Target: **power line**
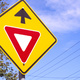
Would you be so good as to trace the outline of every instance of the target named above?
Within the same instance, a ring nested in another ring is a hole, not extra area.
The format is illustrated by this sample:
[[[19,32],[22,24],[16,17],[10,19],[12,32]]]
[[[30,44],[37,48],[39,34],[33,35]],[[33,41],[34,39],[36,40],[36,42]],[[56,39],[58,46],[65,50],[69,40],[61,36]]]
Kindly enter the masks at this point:
[[[79,72],[80,72],[80,70],[79,70],[74,73],[66,77],[49,77],[37,76],[33,76],[32,74],[32,77],[36,77],[41,78],[42,77],[43,78],[47,78],[58,79],[65,79],[70,78],[68,79],[77,78],[75,79],[80,78],[80,76],[74,77],[69,77],[71,76]]]
[[[40,77],[44,78],[48,78],[57,79],[63,79],[68,77],[48,77],[38,76],[34,76],[32,77],[42,78]],[[80,77],[69,77],[70,80],[71,79],[74,78],[72,79],[76,78],[80,78]]]
[[[65,78],[62,80],[64,80],[77,73],[80,72],[80,70],[77,71],[71,74]]]
[[[39,76],[33,76],[32,74],[32,77],[36,77],[41,78],[41,77],[44,78],[50,78],[59,79],[70,78],[80,78],[80,76],[78,77],[51,77]]]
[[[35,80],[40,80],[38,79],[42,78],[48,74],[51,73],[56,70],[67,64],[77,58],[80,57],[80,55],[77,56],[63,64],[55,69],[47,73],[41,77]]]
[[[80,48],[78,49],[66,57],[59,61],[55,64],[48,68],[38,74],[36,75],[38,75],[45,72],[46,71],[50,69],[58,64],[66,59],[75,53],[80,50]]]
[[[63,64],[57,68],[45,74],[44,76],[47,75],[47,74],[52,72],[58,69],[72,61],[77,58],[80,57],[80,55],[77,56],[67,62]]]
[[[55,60],[61,56],[68,51],[75,46],[80,43],[80,41],[77,42],[69,48],[59,55],[47,63],[43,66],[32,73],[30,75],[34,74],[35,73],[43,68],[47,65],[48,65]]]
[[[68,77],[43,77],[44,78],[48,78],[57,79],[61,79],[68,78]],[[70,78],[68,79],[72,79],[76,78],[76,79],[80,78],[80,77],[69,77]],[[34,76],[36,77],[40,77],[42,76]]]
[[[80,78],[78,78],[73,79],[76,80]]]
[[[48,70],[55,66],[69,57],[75,53],[80,50],[80,48],[78,49],[66,57],[56,63],[50,67],[46,69],[38,74],[36,76],[42,73],[43,73]],[[31,77],[31,79],[32,79],[32,78]]]

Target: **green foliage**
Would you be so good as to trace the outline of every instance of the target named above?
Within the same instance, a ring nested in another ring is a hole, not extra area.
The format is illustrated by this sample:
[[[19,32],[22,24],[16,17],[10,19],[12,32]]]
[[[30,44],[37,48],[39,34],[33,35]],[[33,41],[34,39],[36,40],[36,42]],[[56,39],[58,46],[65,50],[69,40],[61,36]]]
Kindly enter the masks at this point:
[[[0,77],[5,78],[7,80],[17,80],[18,78],[18,76],[17,71],[13,71],[15,70],[11,67],[11,63],[12,64],[9,60],[4,54],[2,50],[0,50]],[[6,10],[8,5],[9,5],[7,2],[7,0],[0,0],[0,12],[2,12]]]
[[[0,0],[0,6],[1,12],[5,11],[8,7],[6,7],[10,4],[7,3],[7,0]]]
[[[9,60],[0,49],[0,77],[3,77],[7,80],[17,80],[18,79],[17,75],[18,77],[17,71],[13,71],[15,70],[11,67],[11,63],[12,64]]]

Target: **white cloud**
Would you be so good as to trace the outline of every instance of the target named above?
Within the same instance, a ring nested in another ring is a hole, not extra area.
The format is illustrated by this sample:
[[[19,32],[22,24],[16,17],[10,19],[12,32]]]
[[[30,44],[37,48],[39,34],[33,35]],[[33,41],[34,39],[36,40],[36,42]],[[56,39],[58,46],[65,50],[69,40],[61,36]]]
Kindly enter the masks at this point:
[[[61,17],[56,16],[56,17],[49,15],[41,15],[40,17],[43,21],[52,31],[59,32],[72,31],[78,30],[80,28],[80,24],[75,20],[73,19],[69,20],[71,19],[67,20],[66,18],[66,20],[61,18]]]
[[[35,12],[38,13],[38,14],[42,20],[52,31],[59,32],[65,32],[79,30],[80,28],[80,0],[43,0],[42,4],[43,3],[45,3],[44,8],[38,8],[41,7],[37,5],[35,6],[34,7]],[[18,0],[14,0],[14,2],[11,0],[11,5],[17,1]],[[36,3],[42,6],[41,3],[39,4],[40,3]],[[37,0],[34,1],[36,2]]]
[[[72,31],[79,30],[80,28],[80,3],[79,5],[80,1],[79,0],[75,1],[76,0],[45,0],[46,2],[46,6],[52,9],[53,10],[55,9],[55,14],[54,12],[53,14],[54,11],[50,12],[52,13],[48,14],[44,13],[46,14],[40,14],[40,17],[47,26],[52,30],[56,32],[63,32]]]
[[[76,8],[80,6],[79,4],[80,0],[45,0],[46,2],[46,6],[48,6],[52,8],[64,9],[62,10],[66,9],[69,9]]]

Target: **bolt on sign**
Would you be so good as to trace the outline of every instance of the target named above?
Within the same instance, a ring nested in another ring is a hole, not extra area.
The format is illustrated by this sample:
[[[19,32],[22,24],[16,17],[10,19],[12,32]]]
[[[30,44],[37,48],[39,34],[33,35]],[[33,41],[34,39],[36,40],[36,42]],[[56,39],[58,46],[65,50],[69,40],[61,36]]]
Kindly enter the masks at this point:
[[[5,54],[13,63],[24,76],[39,60],[56,44],[57,40],[56,38],[52,33],[41,20],[28,4],[25,0],[20,0],[11,7],[1,14],[0,15],[0,48]]]

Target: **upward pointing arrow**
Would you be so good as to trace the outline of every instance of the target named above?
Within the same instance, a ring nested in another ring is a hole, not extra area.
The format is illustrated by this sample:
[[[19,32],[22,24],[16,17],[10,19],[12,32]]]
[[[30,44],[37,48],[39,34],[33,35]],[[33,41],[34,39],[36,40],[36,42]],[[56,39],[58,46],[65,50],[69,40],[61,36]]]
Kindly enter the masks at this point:
[[[24,9],[23,7],[19,12],[14,15],[17,16],[21,16],[21,23],[24,23],[25,25],[25,17],[29,19],[32,19],[30,17]]]

